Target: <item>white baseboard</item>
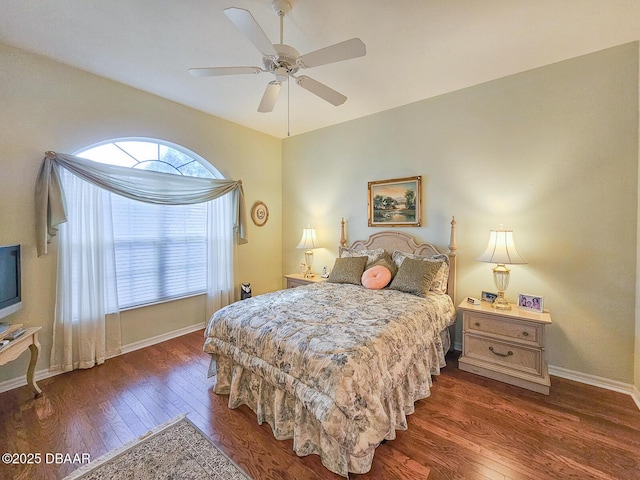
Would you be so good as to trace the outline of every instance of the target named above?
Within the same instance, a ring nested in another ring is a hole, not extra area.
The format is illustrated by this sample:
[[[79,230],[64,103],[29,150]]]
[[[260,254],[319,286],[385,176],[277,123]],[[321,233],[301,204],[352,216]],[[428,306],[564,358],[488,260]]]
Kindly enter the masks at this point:
[[[639,391],[638,387],[634,387],[631,396],[634,401],[639,409],[640,409],[640,389]]]
[[[594,386],[605,389],[633,396],[634,387],[633,385],[597,376],[566,369],[557,366],[549,365],[549,374],[555,376]]]
[[[207,324],[203,322],[198,324],[193,325],[159,335],[123,346],[121,348],[121,354],[127,353],[175,338],[190,333],[203,329]],[[204,336],[203,341],[204,343]]]
[[[109,358],[134,351],[190,333],[203,329],[207,325],[204,322],[186,327],[170,332],[156,336],[147,339],[122,346],[120,354],[111,356]],[[24,376],[0,382],[0,393],[8,391],[22,386],[27,385],[26,376],[26,371]],[[52,371],[48,369],[42,369],[34,373],[35,382],[64,373],[62,370],[58,370]]]
[[[26,371],[24,376],[16,378],[7,380],[0,383],[0,393],[8,391],[22,386],[27,385],[26,376]],[[48,378],[64,372],[60,371],[53,371],[53,372],[48,369],[42,369],[44,370],[34,371],[34,380],[37,382],[43,379]]]
[[[549,365],[548,369],[550,375],[556,376],[597,387],[625,394],[630,395],[632,399],[640,411],[640,391],[633,385],[597,376],[574,371],[555,366]]]
[[[550,375],[572,380],[577,382],[625,394],[630,395],[640,411],[640,390],[633,385],[605,378],[570,370],[560,367],[549,365],[548,370]],[[454,342],[454,349],[459,352],[463,351],[461,342]]]

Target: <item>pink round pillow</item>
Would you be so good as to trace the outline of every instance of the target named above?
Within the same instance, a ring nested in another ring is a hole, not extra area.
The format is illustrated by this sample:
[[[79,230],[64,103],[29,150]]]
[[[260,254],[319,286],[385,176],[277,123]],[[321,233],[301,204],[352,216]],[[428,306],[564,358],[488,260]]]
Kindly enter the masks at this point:
[[[390,282],[391,278],[391,273],[389,269],[381,265],[377,265],[365,270],[361,278],[361,282],[364,287],[368,289],[382,289]]]

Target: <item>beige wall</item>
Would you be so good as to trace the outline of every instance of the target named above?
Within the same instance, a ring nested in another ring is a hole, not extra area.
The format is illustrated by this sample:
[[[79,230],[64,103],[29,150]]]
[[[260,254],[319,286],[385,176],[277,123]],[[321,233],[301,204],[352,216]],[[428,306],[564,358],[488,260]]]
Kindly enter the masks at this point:
[[[225,177],[243,180],[248,209],[257,200],[265,201],[270,210],[270,221],[261,229],[249,222],[249,244],[238,247],[239,281],[251,281],[255,294],[273,290],[281,287],[281,144],[280,140],[137,90],[4,45],[0,44],[0,165],[0,244],[20,243],[23,247],[23,310],[9,317],[9,321],[43,326],[40,338],[43,347],[37,370],[48,368],[51,340],[51,327],[55,298],[56,243],[52,244],[52,254],[37,259],[35,248],[33,189],[37,172],[46,149],[70,154],[83,147],[103,140],[125,136],[140,136],[164,139],[186,147],[212,162]],[[122,316],[124,345],[136,342],[205,321],[204,300],[200,297],[124,312]],[[24,376],[28,359],[26,353],[18,360],[0,369],[0,381]]]
[[[555,323],[548,329],[547,344],[549,364],[630,384],[634,382],[635,297],[638,173],[638,44],[634,43],[522,73],[328,128],[283,140],[283,260],[285,273],[294,271],[303,254],[294,248],[306,223],[315,224],[323,248],[316,253],[315,270],[334,263],[341,216],[347,218],[349,240],[364,238],[378,230],[367,227],[367,181],[423,175],[424,227],[407,229],[408,233],[446,248],[451,215],[456,215],[459,247],[458,296],[480,295],[481,290],[495,291],[490,266],[474,260],[485,249],[489,230],[500,225],[513,229],[519,251],[530,263],[513,266],[507,297],[513,300],[518,292],[542,295]]]
[[[250,281],[256,294],[280,288],[282,272],[294,272],[304,253],[295,249],[304,225],[313,223],[325,248],[317,250],[314,271],[333,264],[337,249],[340,217],[347,218],[349,239],[363,238],[378,230],[367,227],[366,203],[367,181],[422,174],[425,227],[404,230],[444,248],[448,242],[450,215],[457,215],[459,239],[459,297],[494,289],[490,265],[474,261],[486,245],[488,230],[502,224],[514,230],[520,251],[530,264],[513,267],[508,295],[512,298],[519,291],[543,295],[555,323],[548,331],[548,351],[550,364],[631,384],[634,380],[634,350],[640,358],[640,314],[635,321],[635,286],[638,168],[638,44],[626,45],[473,87],[304,135],[279,140],[159,98],[13,48],[0,43],[0,166],[0,244],[19,243],[23,245],[25,307],[9,320],[41,326],[43,350],[37,369],[47,368],[55,289],[55,242],[52,255],[37,259],[34,246],[33,185],[45,149],[69,152],[108,138],[134,135],[160,138],[180,144],[209,159],[226,177],[243,179],[249,208],[255,200],[264,200],[270,208],[270,220],[262,229],[249,224],[250,243],[239,248],[239,281]],[[133,343],[203,321],[203,298],[195,298],[123,313],[123,344]],[[26,355],[0,370],[0,382],[22,376],[27,362]],[[640,362],[635,362],[635,386],[640,385]]]

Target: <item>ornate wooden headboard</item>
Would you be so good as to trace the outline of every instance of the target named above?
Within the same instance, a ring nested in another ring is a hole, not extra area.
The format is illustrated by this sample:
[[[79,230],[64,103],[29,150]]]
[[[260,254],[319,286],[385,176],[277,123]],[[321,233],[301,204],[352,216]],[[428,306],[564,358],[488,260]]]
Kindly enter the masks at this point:
[[[442,253],[433,244],[427,243],[417,243],[413,236],[403,232],[395,231],[383,231],[373,234],[366,240],[358,240],[353,242],[349,247],[357,250],[370,250],[382,248],[391,253],[395,250],[422,255],[433,255]],[[456,237],[456,224],[455,217],[452,216],[450,236],[450,242],[448,246],[449,251],[446,255],[448,256],[450,265],[447,292],[451,298],[455,306],[456,288],[456,252],[457,248]],[[342,218],[341,227],[340,246],[345,248],[346,244],[345,222]]]

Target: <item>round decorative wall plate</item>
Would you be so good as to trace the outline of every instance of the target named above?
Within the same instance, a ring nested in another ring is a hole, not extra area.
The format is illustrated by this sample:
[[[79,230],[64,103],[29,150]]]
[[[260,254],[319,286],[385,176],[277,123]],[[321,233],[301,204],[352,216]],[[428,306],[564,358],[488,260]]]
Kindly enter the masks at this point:
[[[269,216],[269,212],[267,207],[265,203],[261,201],[258,201],[253,204],[251,211],[251,217],[255,225],[259,226],[263,226],[267,221]]]

